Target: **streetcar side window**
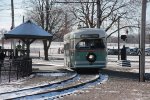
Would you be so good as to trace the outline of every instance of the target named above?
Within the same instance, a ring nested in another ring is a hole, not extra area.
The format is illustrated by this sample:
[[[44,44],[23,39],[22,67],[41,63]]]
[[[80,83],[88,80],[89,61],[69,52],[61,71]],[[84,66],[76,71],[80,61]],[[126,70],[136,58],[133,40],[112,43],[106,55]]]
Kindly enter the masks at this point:
[[[69,56],[69,43],[65,43],[67,44],[64,44],[64,49],[65,53],[64,51],[65,56]]]
[[[74,41],[73,39],[70,43],[70,48],[73,49],[74,47]]]
[[[69,50],[69,43],[65,43],[67,44],[64,44],[64,48],[65,50]]]

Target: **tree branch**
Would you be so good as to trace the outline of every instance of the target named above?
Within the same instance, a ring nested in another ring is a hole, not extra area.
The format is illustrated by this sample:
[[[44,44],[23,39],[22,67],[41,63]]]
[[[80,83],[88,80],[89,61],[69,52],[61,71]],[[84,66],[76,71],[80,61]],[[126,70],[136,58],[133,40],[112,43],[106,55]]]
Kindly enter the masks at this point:
[[[130,29],[131,27],[134,28],[132,27],[137,28],[141,28],[137,26],[124,26],[114,31],[107,36],[108,39],[111,35],[119,30],[129,27]]]

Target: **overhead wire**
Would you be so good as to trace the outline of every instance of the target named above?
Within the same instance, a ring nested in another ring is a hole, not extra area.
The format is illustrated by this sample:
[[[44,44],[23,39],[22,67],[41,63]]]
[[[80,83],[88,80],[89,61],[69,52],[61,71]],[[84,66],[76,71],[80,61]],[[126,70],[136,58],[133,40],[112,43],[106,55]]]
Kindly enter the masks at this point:
[[[8,4],[8,1],[7,3],[3,1],[1,2],[0,3],[0,11],[9,10],[11,10],[11,4]],[[18,6],[13,9],[18,9],[31,8],[29,7],[23,7],[22,3],[24,1],[18,2],[14,3],[15,6]],[[29,1],[26,1],[27,4]]]

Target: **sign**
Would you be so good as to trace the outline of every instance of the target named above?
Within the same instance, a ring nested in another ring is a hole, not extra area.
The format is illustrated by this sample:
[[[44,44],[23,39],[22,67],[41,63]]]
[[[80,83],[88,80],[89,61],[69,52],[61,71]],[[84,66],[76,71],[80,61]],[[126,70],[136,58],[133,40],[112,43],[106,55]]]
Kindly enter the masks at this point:
[[[142,53],[141,49],[138,49],[137,53],[138,55],[142,55]]]
[[[99,34],[83,34],[79,37],[84,38],[99,38]]]

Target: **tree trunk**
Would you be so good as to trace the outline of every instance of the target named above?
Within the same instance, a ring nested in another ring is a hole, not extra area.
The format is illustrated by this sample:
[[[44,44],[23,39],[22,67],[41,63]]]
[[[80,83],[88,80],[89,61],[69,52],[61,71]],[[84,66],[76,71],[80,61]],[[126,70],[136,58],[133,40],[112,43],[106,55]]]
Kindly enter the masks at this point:
[[[43,59],[48,60],[49,60],[48,55],[48,49],[49,49],[47,45],[47,40],[43,40],[44,48],[44,54],[45,58]]]
[[[46,26],[45,31],[49,32],[48,31],[48,27],[49,21],[49,0],[46,0]],[[43,40],[44,48],[44,50],[45,60],[49,60],[48,55],[48,51],[49,47],[47,43],[47,40]]]

